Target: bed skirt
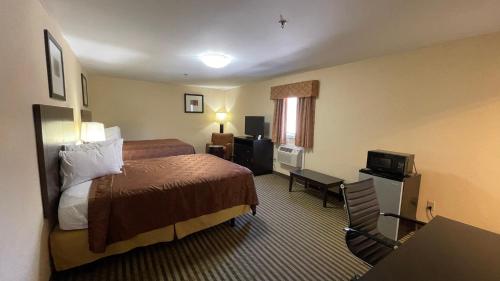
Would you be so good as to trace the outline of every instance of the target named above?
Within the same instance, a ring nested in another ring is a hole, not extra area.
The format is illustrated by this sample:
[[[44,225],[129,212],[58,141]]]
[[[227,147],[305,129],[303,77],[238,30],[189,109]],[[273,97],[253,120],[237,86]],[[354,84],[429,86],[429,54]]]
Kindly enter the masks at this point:
[[[173,241],[175,238],[180,239],[194,233],[214,226],[252,211],[249,205],[240,205],[210,214],[205,215],[165,227],[142,233],[128,240],[118,242],[108,245],[104,253],[95,253],[89,250],[88,233],[87,229],[65,231],[60,229],[57,225],[50,235],[50,248],[52,258],[56,271],[60,271],[68,269],[92,262],[105,257],[127,252],[135,248],[156,244],[156,243]]]

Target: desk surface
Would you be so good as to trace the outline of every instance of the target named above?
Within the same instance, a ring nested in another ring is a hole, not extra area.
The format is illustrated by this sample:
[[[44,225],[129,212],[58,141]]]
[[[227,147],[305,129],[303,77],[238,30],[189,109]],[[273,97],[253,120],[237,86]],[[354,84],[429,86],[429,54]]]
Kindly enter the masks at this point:
[[[420,230],[397,250],[392,253],[380,262],[360,279],[364,281],[377,280],[414,280],[418,281],[425,280],[429,281],[436,280],[480,280],[484,281],[493,280],[500,280],[500,235],[455,221],[438,216]]]

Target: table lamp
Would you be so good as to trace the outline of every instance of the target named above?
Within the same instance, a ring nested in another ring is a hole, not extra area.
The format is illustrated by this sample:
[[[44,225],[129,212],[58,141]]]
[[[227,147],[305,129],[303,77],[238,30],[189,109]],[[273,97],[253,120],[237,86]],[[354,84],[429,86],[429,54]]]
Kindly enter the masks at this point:
[[[216,119],[219,121],[220,125],[220,133],[223,133],[224,131],[224,125],[223,123],[227,116],[227,113],[225,112],[217,112],[216,115]]]
[[[84,142],[91,142],[104,141],[105,139],[105,134],[104,125],[103,123],[95,122],[82,122],[81,129],[81,140]]]

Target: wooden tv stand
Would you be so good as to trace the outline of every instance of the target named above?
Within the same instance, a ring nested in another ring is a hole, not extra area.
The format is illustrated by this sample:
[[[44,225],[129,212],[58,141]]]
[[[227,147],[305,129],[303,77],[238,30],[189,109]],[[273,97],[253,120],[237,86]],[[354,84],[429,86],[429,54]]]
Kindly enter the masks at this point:
[[[234,162],[245,167],[249,169],[256,175],[270,174],[273,170],[273,144],[271,140],[266,138],[260,139],[249,137],[244,136],[240,137],[234,137]]]

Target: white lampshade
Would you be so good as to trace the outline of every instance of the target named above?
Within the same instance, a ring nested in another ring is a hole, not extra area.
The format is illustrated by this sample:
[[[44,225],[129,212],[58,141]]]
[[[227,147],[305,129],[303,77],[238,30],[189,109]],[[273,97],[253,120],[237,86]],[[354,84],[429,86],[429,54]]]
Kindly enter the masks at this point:
[[[81,137],[82,141],[86,142],[90,142],[103,141],[106,139],[105,136],[104,124],[97,122],[83,122],[81,126]]]
[[[199,57],[202,62],[209,67],[214,68],[222,68],[228,65],[232,60],[230,56],[220,53],[206,52],[208,53],[201,54]]]
[[[226,118],[227,117],[227,113],[225,112],[217,112],[216,115],[216,119],[220,122],[222,123]]]

